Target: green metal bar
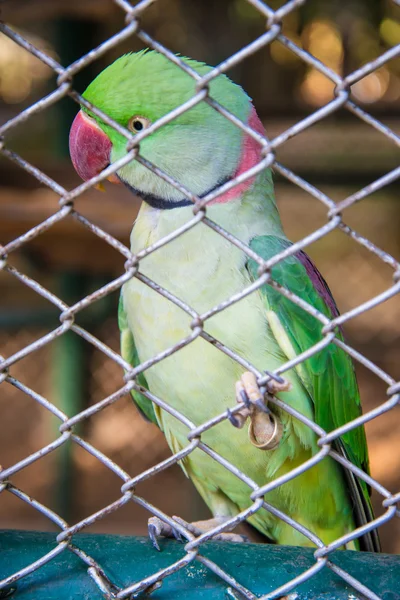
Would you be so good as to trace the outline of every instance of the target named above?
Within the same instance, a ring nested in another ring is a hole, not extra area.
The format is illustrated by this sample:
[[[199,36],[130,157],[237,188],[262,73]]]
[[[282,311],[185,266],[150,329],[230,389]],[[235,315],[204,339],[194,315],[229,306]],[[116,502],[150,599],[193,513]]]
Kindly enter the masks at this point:
[[[76,414],[85,408],[84,379],[84,374],[86,363],[82,338],[71,332],[67,332],[57,340],[53,358],[53,379],[54,395],[58,407],[69,416]],[[66,519],[71,518],[74,494],[74,485],[73,444],[68,441],[57,450],[57,471],[54,489],[56,496],[56,510]]]
[[[52,355],[53,365],[53,396],[58,407],[70,417],[86,408],[86,372],[90,349],[78,335],[72,332],[66,332],[54,342],[54,351]],[[73,512],[74,484],[73,444],[68,441],[57,450],[57,473],[54,487],[56,496],[56,511],[67,519],[71,517]],[[68,303],[85,295],[84,280],[79,274],[63,274],[59,280],[60,296]],[[80,433],[78,427],[75,432]]]
[[[53,356],[53,397],[56,398],[57,406],[69,416],[73,416],[88,407],[88,391],[89,363],[94,349],[74,332],[66,332],[56,341]],[[56,510],[66,519],[71,518],[74,508],[74,475],[73,448],[71,443],[67,442],[58,449],[57,480],[55,484],[56,496]],[[59,277],[59,296],[70,305],[87,295],[88,291],[100,287],[104,284],[104,280],[79,273],[65,273]],[[117,296],[113,295],[97,302],[78,316],[77,321],[92,332],[108,315],[117,313]],[[84,425],[73,428],[76,433],[81,433]]]
[[[237,544],[222,542],[209,542],[201,546],[201,554],[214,562],[247,588],[259,596],[270,592],[299,575],[314,564],[313,549],[259,544]],[[173,540],[160,540],[162,551],[156,552],[147,538],[89,534],[76,534],[72,542],[96,560],[112,583],[122,588],[135,583],[182,558],[185,554],[183,545]],[[14,586],[16,600],[31,600],[39,598],[48,600],[103,599],[102,593],[87,573],[87,565],[66,549],[40,569],[18,581]],[[373,591],[383,600],[395,600],[399,599],[400,561],[399,556],[350,551],[336,551],[330,557],[331,561],[345,570]],[[226,583],[199,562],[194,562],[163,580],[162,586],[150,595],[155,600],[227,600],[234,597],[230,592]],[[34,562],[56,546],[54,533],[5,531],[0,533],[0,552],[3,559],[0,563],[0,580]],[[286,597],[298,600],[361,600],[361,595],[325,566],[321,571],[295,589]]]

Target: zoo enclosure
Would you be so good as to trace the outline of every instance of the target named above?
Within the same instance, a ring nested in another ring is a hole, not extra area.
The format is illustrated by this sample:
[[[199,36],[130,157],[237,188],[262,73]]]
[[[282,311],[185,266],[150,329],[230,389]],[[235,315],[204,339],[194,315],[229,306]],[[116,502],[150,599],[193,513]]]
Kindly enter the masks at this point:
[[[397,405],[400,392],[395,380],[365,356],[335,337],[335,327],[356,317],[397,294],[399,289],[399,262],[347,225],[344,219],[348,208],[396,179],[400,172],[397,167],[354,194],[337,202],[275,160],[275,152],[292,137],[341,109],[348,110],[396,144],[400,142],[394,132],[354,102],[350,87],[400,54],[399,46],[393,47],[344,78],[282,34],[282,21],[305,2],[289,2],[274,11],[263,3],[254,0],[247,2],[263,15],[267,24],[265,33],[223,62],[205,77],[201,78],[141,28],[140,18],[153,2],[141,1],[134,7],[123,1],[114,4],[126,12],[126,26],[103,44],[66,68],[7,26],[2,26],[3,33],[46,64],[57,74],[57,89],[3,125],[0,131],[5,140],[1,153],[28,172],[59,196],[59,210],[5,246],[2,255],[4,270],[47,300],[59,311],[60,325],[41,338],[9,356],[2,362],[3,384],[10,384],[47,409],[60,421],[59,434],[53,442],[2,472],[3,493],[11,493],[41,512],[61,529],[52,550],[5,579],[1,585],[6,588],[37,570],[60,554],[69,549],[88,566],[88,573],[107,597],[126,597],[151,588],[164,578],[198,560],[246,598],[257,597],[201,552],[202,545],[216,530],[197,539],[182,527],[181,534],[189,540],[182,557],[166,567],[137,581],[132,575],[127,586],[117,585],[94,558],[81,550],[74,535],[95,521],[133,500],[169,522],[170,518],[135,493],[137,484],[176,463],[195,448],[199,448],[221,461],[201,440],[201,434],[228,417],[227,412],[197,428],[159,398],[146,394],[189,427],[188,444],[186,449],[134,478],[83,438],[75,428],[93,414],[118,401],[132,389],[137,389],[136,376],[200,336],[210,342],[216,343],[206,331],[206,320],[267,283],[320,320],[324,335],[323,342],[311,348],[300,357],[283,365],[276,374],[280,374],[312,355],[329,343],[336,343],[388,385],[389,399],[356,421],[328,434],[277,399],[272,401],[310,426],[320,437],[321,451],[317,456],[283,478],[260,488],[224,460],[225,467],[249,484],[249,493],[254,503],[250,509],[219,529],[224,530],[260,507],[275,510],[263,498],[268,491],[301,473],[328,453],[368,482],[383,498],[384,514],[366,527],[373,528],[395,517],[398,497],[342,459],[333,450],[331,444],[339,435],[388,411]],[[192,99],[135,137],[104,115],[103,120],[119,130],[131,148],[127,156],[107,169],[99,176],[69,191],[7,147],[7,134],[35,113],[46,109],[66,96],[85,103],[73,87],[73,77],[91,62],[134,34],[147,45],[159,51],[188,72],[194,79],[194,94]],[[208,95],[207,83],[214,77],[232,67],[273,41],[277,41],[335,84],[335,97],[321,108],[270,140],[266,140],[238,121]],[[140,156],[140,140],[197,103],[207,102],[259,142],[263,149],[263,160],[253,169],[203,199],[197,198]],[[207,218],[206,203],[236,184],[270,166],[283,176],[321,202],[327,209],[326,223],[296,243],[289,251],[264,262],[239,241]],[[134,257],[125,246],[79,212],[73,204],[81,194],[134,158],[180,189],[194,204],[194,217],[185,227],[175,232],[174,236]],[[367,249],[393,269],[393,284],[387,290],[331,321],[276,285],[270,278],[270,270],[278,261],[334,231],[339,230]],[[140,260],[153,251],[162,252],[162,246],[200,222],[206,224],[254,259],[260,265],[260,276],[255,285],[204,315],[198,315],[181,301],[140,274]],[[119,289],[133,275],[159,291],[193,317],[193,329],[180,345],[133,369],[117,354],[75,321],[78,313]],[[116,250],[127,260],[124,274],[70,306],[43,286],[12,266],[12,253],[62,220],[73,218]],[[68,416],[48,400],[12,376],[12,366],[22,358],[70,332],[83,338],[121,367],[121,383],[123,368],[127,371],[124,385],[115,393],[87,409]],[[122,480],[121,497],[117,501],[73,525],[15,486],[11,477],[27,466],[70,442],[81,445]],[[365,529],[359,529],[327,547],[313,535],[300,528],[317,546],[314,564],[297,577],[280,585],[279,589],[263,590],[263,598],[272,598],[286,593],[327,566],[368,598],[379,597],[330,559],[330,555],[336,548],[362,534]],[[218,348],[257,374],[260,384],[266,384],[268,376],[258,372],[232,351],[217,343]],[[300,525],[281,513],[281,518],[297,529]]]

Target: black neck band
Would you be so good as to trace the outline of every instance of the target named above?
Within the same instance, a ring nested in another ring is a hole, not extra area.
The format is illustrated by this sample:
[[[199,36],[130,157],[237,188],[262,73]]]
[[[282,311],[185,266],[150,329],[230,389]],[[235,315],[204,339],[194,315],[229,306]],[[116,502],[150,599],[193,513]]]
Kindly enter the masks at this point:
[[[154,208],[162,210],[169,210],[180,207],[193,206],[193,202],[189,199],[183,199],[178,201],[168,200],[150,193],[144,192],[136,188],[120,178],[119,178],[122,183],[134,194],[138,196],[149,205]],[[216,185],[199,196],[201,198],[206,196],[221,186],[230,181],[231,177],[227,177],[216,184]]]

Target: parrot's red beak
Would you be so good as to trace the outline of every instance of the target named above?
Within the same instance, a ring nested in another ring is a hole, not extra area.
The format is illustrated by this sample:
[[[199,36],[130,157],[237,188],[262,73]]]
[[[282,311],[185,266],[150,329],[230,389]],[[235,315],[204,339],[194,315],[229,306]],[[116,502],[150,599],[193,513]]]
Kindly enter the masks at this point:
[[[86,181],[99,173],[110,164],[110,155],[112,147],[111,141],[92,118],[80,111],[75,118],[71,127],[69,138],[69,148],[72,161],[75,169],[81,178]],[[117,176],[114,174],[107,179],[115,183],[120,183]]]

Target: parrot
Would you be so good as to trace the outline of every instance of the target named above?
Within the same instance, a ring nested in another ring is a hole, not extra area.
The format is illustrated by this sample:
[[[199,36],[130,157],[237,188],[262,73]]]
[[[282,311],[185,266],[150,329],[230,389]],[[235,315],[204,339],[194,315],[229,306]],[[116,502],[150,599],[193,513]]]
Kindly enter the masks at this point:
[[[320,452],[317,433],[261,391],[253,372],[199,334],[189,342],[138,374],[132,396],[141,414],[161,429],[173,454],[188,446],[188,426],[144,394],[146,390],[189,419],[196,427],[225,412],[235,397],[242,407],[201,434],[201,441],[260,487],[294,470]],[[167,179],[171,177],[200,199],[259,163],[262,158],[260,143],[203,99],[140,140],[140,155],[168,175],[164,179],[137,159],[126,163],[108,179],[123,185],[142,202],[130,236],[130,249],[134,256],[193,220],[193,201]],[[201,220],[140,260],[140,272],[201,315],[257,282],[259,265],[253,257]],[[267,282],[243,297],[214,313],[201,324],[203,332],[261,372],[272,373],[323,339],[322,323]],[[195,96],[195,79],[161,53],[150,49],[122,55],[99,74],[85,90],[82,97],[135,136]],[[265,502],[301,525],[327,545],[374,519],[368,484],[328,454],[321,461],[265,494]],[[270,379],[272,394],[328,432],[361,415],[360,397],[352,359],[340,346],[331,343],[285,372],[284,378]],[[122,356],[133,368],[170,349],[194,333],[193,316],[134,275],[122,285],[119,308]],[[268,167],[222,192],[206,205],[206,217],[237,238],[265,262],[290,248],[275,201],[272,170]],[[178,462],[214,516],[193,526],[200,533],[227,521],[252,506],[252,488],[204,450],[197,447]],[[69,132],[71,161],[82,180],[88,180],[127,154],[127,138],[82,103]],[[340,314],[326,282],[304,250],[298,250],[273,265],[270,273],[272,280],[332,320]],[[267,135],[248,94],[222,72],[209,82],[209,96],[259,135]],[[265,506],[247,515],[247,521],[270,543],[315,548],[315,541]],[[369,474],[366,436],[362,425],[333,440],[333,450]],[[379,537],[374,529],[342,545],[341,549],[379,551]],[[185,57],[178,58],[202,77],[212,70],[207,64]],[[153,524],[153,534],[167,535],[168,524]],[[238,541],[233,533],[224,533],[232,541]],[[337,328],[336,336],[343,341],[343,333]]]

